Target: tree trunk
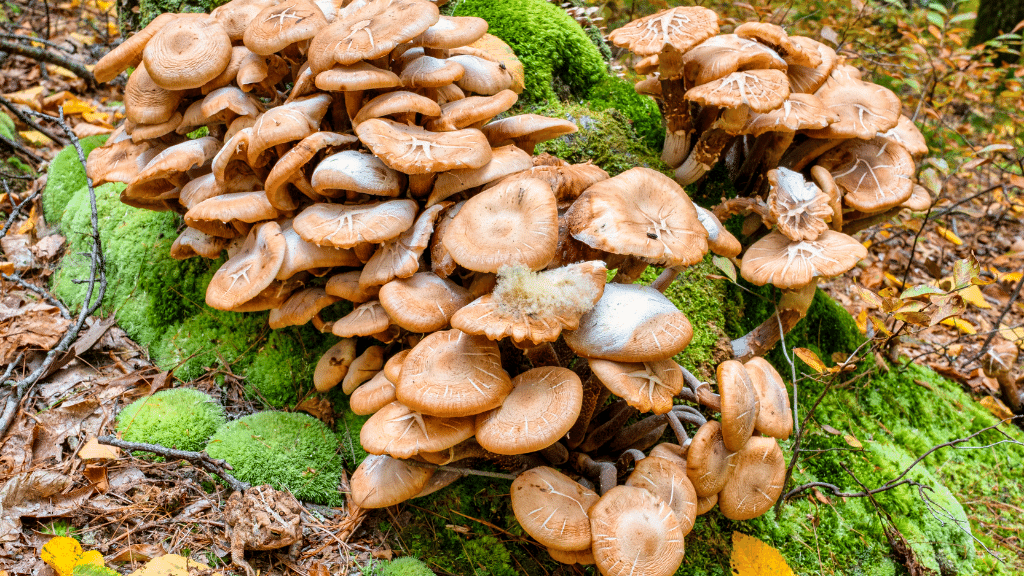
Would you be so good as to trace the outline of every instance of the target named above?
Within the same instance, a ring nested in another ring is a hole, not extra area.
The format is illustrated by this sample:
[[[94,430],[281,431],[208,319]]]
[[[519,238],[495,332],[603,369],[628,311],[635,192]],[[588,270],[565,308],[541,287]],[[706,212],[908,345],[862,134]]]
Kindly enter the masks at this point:
[[[1024,3],[1019,0],[980,0],[975,23],[975,29],[971,40],[971,44],[980,44],[1006,33],[1010,33],[1018,23],[1024,20]],[[1001,53],[997,59],[1001,62],[1011,62],[1020,60],[1020,55]],[[1017,40],[1009,43],[1018,52],[1021,48],[1021,42]]]

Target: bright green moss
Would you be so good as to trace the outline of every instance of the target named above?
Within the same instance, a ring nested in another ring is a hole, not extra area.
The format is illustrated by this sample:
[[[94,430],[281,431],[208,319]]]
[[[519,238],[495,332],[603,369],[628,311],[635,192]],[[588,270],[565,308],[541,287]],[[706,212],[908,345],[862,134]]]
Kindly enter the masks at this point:
[[[69,146],[60,151],[51,163],[48,173],[47,181],[42,200],[44,215],[49,223],[54,224],[60,223],[62,219],[62,214],[75,193],[86,185],[86,179],[85,170],[81,163],[74,147]],[[86,158],[94,148],[103,144],[107,138],[104,134],[81,139],[80,143]]]
[[[267,313],[248,313],[244,314],[217,310],[207,307],[202,311],[171,327],[151,346],[151,353],[157,364],[166,367],[176,367],[175,375],[184,380],[196,378],[212,367],[223,369],[225,361],[234,374],[243,374],[253,360],[255,351],[265,340],[270,331],[267,321]]]
[[[591,88],[586,95],[586,104],[589,109],[601,111],[614,108],[630,121],[635,132],[652,151],[660,151],[663,146],[665,131],[659,110],[653,99],[636,93],[631,82],[614,76],[607,76]]]
[[[533,103],[558,100],[560,96],[584,96],[591,87],[607,75],[607,66],[600,53],[580,26],[560,6],[541,0],[463,0],[455,6],[454,14],[458,16],[478,16],[488,21],[490,33],[502,39],[512,48],[525,67],[525,89],[520,96],[520,102]]]
[[[338,486],[343,462],[338,453],[338,438],[322,421],[305,414],[268,411],[256,413],[228,423],[217,430],[205,449],[212,457],[224,459],[232,465],[234,475],[241,480],[257,485],[270,483],[277,490],[287,489],[300,499],[331,505],[341,502]]]
[[[12,118],[4,113],[0,112],[0,135],[10,140],[15,140],[16,134],[15,125]]]
[[[578,131],[538,145],[536,149],[537,154],[546,152],[572,163],[591,161],[605,170],[612,176],[634,167],[643,166],[658,170],[667,169],[656,153],[641,141],[626,117],[614,109],[595,111],[583,105],[567,104],[555,102],[521,111],[570,120],[578,126]]]
[[[117,429],[126,441],[152,443],[172,448],[193,451],[201,450],[215,430],[225,423],[225,409],[206,393],[190,388],[176,388],[158,392],[151,396],[139,399],[125,407],[118,415],[116,421]]]
[[[428,566],[420,560],[416,558],[407,556],[394,559],[383,566],[379,572],[379,576],[433,576],[434,572],[430,570]]]
[[[279,407],[293,405],[312,387],[312,375],[317,362],[333,343],[334,338],[326,337],[309,325],[272,330],[265,341],[253,351],[253,361],[245,371],[247,384],[246,389],[252,396],[260,398],[272,406]]]

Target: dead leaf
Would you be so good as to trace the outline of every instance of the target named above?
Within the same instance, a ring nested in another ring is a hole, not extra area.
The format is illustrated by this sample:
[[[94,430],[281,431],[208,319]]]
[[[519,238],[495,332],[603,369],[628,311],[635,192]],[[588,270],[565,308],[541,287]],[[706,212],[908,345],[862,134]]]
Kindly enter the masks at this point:
[[[829,425],[823,423],[822,428],[822,429],[826,432],[833,435],[842,435],[843,433],[837,429]]]
[[[847,444],[854,448],[861,449],[863,448],[863,444],[855,437],[852,435],[847,434],[843,436]]]
[[[98,436],[104,417],[103,411],[97,409],[101,406],[95,398],[89,398],[78,402],[67,404],[40,414],[36,417],[38,430],[34,447],[33,463],[40,463],[49,460],[57,463],[62,460],[67,438],[90,434]]]
[[[805,348],[795,348],[794,352],[798,358],[818,373],[821,374],[829,370],[828,368],[813,351]]]
[[[335,415],[332,403],[327,398],[323,397],[318,398],[308,397],[301,402],[296,406],[296,410],[305,412],[332,426],[335,419]]]
[[[120,452],[118,448],[112,446],[99,444],[96,436],[91,436],[78,452],[78,457],[84,460],[94,459],[99,460],[117,460],[120,456]]]
[[[795,576],[794,573],[778,550],[756,538],[737,532],[733,532],[732,540],[733,548],[730,559],[730,564],[733,576]]]
[[[50,261],[56,258],[65,242],[64,237],[58,234],[53,234],[43,238],[30,248],[36,258],[43,261]]]
[[[89,482],[92,487],[99,493],[103,494],[109,489],[109,485],[107,477],[107,470],[106,466],[100,465],[87,465],[83,470],[83,475]]]
[[[176,554],[167,554],[153,559],[144,566],[131,573],[130,576],[189,576],[191,570],[201,570],[208,571],[212,569],[209,566],[184,557]],[[216,572],[211,576],[222,576],[221,572]]]
[[[1004,403],[1000,399],[993,396],[985,396],[978,402],[983,406],[993,414],[993,415],[1001,420],[1012,418],[1014,415],[1013,411]]]
[[[6,364],[13,360],[17,353],[24,350],[49,350],[59,342],[70,322],[62,317],[58,308],[44,302],[31,302],[16,308],[10,308],[0,302],[0,364]]]
[[[37,517],[47,517],[52,515],[54,497],[74,484],[70,477],[62,474],[40,470],[22,473],[9,479],[0,490],[0,541],[16,541],[20,536],[21,520],[22,516]]]
[[[131,545],[120,551],[110,558],[110,562],[115,563],[138,562],[147,562],[154,558],[165,555],[166,551],[160,545],[149,543],[140,543]]]

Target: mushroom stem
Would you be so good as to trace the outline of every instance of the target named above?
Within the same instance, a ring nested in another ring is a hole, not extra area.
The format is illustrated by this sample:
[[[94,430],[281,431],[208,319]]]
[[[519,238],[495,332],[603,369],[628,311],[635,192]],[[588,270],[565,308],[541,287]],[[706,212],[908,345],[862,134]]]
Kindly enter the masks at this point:
[[[763,220],[768,220],[770,217],[770,211],[766,204],[759,198],[749,198],[739,197],[729,199],[714,207],[713,213],[720,221],[724,221],[734,215],[741,215],[756,214]]]
[[[710,130],[703,133],[684,162],[675,170],[674,178],[681,186],[685,186],[698,180],[713,167],[722,152],[734,136],[722,129],[714,127]]]
[[[680,273],[679,269],[673,267],[669,267],[664,269],[650,286],[660,292],[664,293],[667,288],[668,288]]]
[[[523,348],[523,353],[531,362],[535,368],[538,367],[550,366],[557,367],[561,366],[558,356],[550,342],[545,342],[535,346]]]
[[[710,384],[700,380],[685,368],[681,367],[685,384],[692,392],[698,403],[707,407],[712,410],[721,412],[721,400],[719,395],[712,392]]]
[[[772,139],[771,133],[765,133],[756,137],[754,143],[739,169],[734,180],[737,189],[744,196],[749,196],[751,185],[757,179],[758,169],[762,165],[761,161]]]
[[[578,448],[585,452],[591,452],[595,451],[606,444],[621,428],[627,420],[637,414],[638,410],[628,405],[625,400],[620,400],[609,407],[606,411],[608,413],[607,420],[592,430],[588,432],[585,440]]]
[[[807,314],[815,293],[817,278],[809,284],[799,289],[784,291],[777,308],[777,312],[747,334],[732,341],[732,345],[735,359],[744,362],[756,356],[761,356],[770,350]]]
[[[673,411],[668,413],[668,422],[674,433],[680,446],[687,446],[691,439],[685,429],[683,428],[682,423],[677,414]]]
[[[540,450],[539,453],[549,462],[554,465],[558,465],[563,464],[568,461],[569,453],[565,445],[560,442],[556,442],[553,444]]]
[[[897,216],[903,207],[897,206],[886,211],[869,215],[865,217],[843,223],[841,231],[845,234],[852,235],[867,228],[889,220]]]
[[[634,449],[627,449],[620,455],[615,464],[617,471],[619,475],[624,475],[628,468],[637,462],[644,459],[645,455],[642,451]]]
[[[592,417],[597,406],[601,403],[599,400],[605,390],[604,386],[596,376],[592,375],[583,382],[584,389],[582,406],[578,418],[573,426],[566,435],[566,442],[569,448],[574,449],[584,440]]]
[[[686,158],[689,152],[689,134],[678,134],[668,130],[665,137],[661,159],[665,164],[674,169],[680,166]]]
[[[613,452],[617,452],[630,447],[653,431],[664,428],[667,423],[667,416],[664,414],[650,416],[621,429],[611,440],[608,445],[609,449]]]
[[[579,472],[588,476],[598,478],[599,486],[599,493],[603,495],[617,485],[617,469],[614,463],[608,462],[599,462],[594,460],[588,455],[584,453],[578,452],[571,456],[574,465]]]
[[[845,141],[844,139],[817,139],[811,138],[798,145],[787,150],[779,161],[779,166],[788,168],[795,171],[799,172],[808,164],[824,153]]]

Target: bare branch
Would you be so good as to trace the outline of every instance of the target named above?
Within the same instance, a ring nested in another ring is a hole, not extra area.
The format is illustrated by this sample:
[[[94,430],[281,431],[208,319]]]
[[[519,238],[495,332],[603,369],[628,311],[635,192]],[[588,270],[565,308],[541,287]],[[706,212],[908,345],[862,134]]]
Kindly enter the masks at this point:
[[[235,491],[243,491],[248,489],[251,485],[236,478],[227,471],[234,469],[226,461],[213,458],[204,452],[187,451],[169,448],[156,444],[130,442],[118,439],[113,436],[105,435],[97,439],[98,443],[117,447],[129,451],[144,451],[159,455],[169,459],[186,460],[221,478]]]

